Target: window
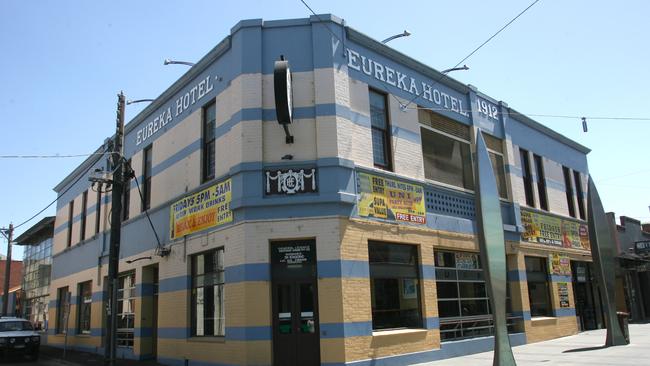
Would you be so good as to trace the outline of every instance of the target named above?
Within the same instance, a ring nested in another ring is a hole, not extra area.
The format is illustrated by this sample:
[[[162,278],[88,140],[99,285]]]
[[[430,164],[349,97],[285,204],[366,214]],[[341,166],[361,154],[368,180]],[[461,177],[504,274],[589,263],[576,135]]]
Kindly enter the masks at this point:
[[[74,200],[71,200],[69,204],[68,223],[67,228],[68,226],[67,235],[67,247],[70,247],[72,243],[72,232],[74,216]]]
[[[144,149],[143,156],[143,174],[144,178],[143,191],[144,199],[143,197],[142,211],[148,210],[150,208],[151,200],[151,185],[152,163],[152,145],[150,145]]]
[[[118,303],[117,316],[118,320],[117,329],[117,347],[127,347],[132,348],[134,343],[134,330],[135,308],[135,275],[132,271],[131,273],[120,275],[118,281]]]
[[[101,219],[101,209],[102,193],[99,187],[98,186],[97,195],[96,211],[95,222],[95,234],[99,233],[100,229]]]
[[[387,170],[392,170],[390,155],[390,129],[389,125],[386,95],[370,90],[369,93],[372,140],[372,146],[374,165],[375,167]]]
[[[474,189],[473,175],[471,161],[469,127],[445,118],[426,110],[419,110],[419,120],[422,125],[421,130],[422,148],[425,178],[470,190]]]
[[[483,336],[493,335],[494,327],[489,301],[489,296],[479,254],[465,252],[435,251],[436,281],[440,325],[441,341]],[[508,330],[512,332],[516,331],[520,317],[516,317],[511,314],[510,296],[507,296],[506,301],[507,320]]]
[[[91,314],[92,294],[91,281],[87,281],[79,284],[78,289],[78,309],[77,313],[78,319],[77,324],[78,334],[90,334],[91,330]]]
[[[483,136],[486,143],[494,174],[496,180],[497,188],[500,198],[504,199],[508,198],[506,182],[504,162],[503,161],[503,146],[501,140],[483,132]]]
[[[203,108],[203,157],[202,182],[205,182],[215,178],[215,131],[216,109],[216,105],[214,102]]]
[[[80,241],[83,241],[85,238],[86,223],[87,213],[87,200],[88,192],[84,191],[82,195],[82,206],[81,210],[80,231]]]
[[[422,322],[420,298],[419,263],[416,245],[394,244],[370,241],[368,246],[369,250],[370,283],[371,289],[372,321],[373,330],[401,328],[422,328]]]
[[[533,153],[537,176],[537,185],[540,204],[540,209],[547,211],[549,210],[546,189],[545,176],[542,157]]]
[[[535,207],[535,203],[533,193],[532,180],[530,164],[528,151],[519,148],[521,164],[522,172],[522,176],[524,187],[525,197],[526,201],[526,205],[530,207]]]
[[[564,178],[565,187],[565,191],[568,209],[569,211],[569,215],[576,218],[575,208],[574,206],[573,193],[571,175],[569,168],[562,166]]]
[[[191,301],[192,319],[192,336],[225,336],[224,289],[224,267],[223,258],[224,248],[218,249],[192,256],[192,297]]]
[[[58,334],[67,333],[67,324],[68,315],[70,310],[69,305],[69,297],[68,286],[57,289],[57,308],[56,315],[57,313],[56,324],[56,333]]]
[[[129,219],[130,213],[130,202],[131,180],[131,175],[127,172],[131,170],[131,165],[132,161],[130,158],[125,165],[125,172],[126,176],[124,180],[122,199],[122,220],[124,221]]]
[[[572,173],[574,174],[574,178],[576,190],[578,206],[579,215],[580,219],[584,220],[586,219],[584,203],[581,178],[580,173],[581,172],[575,171]]]
[[[552,316],[552,311],[549,294],[548,277],[546,263],[546,259],[541,257],[525,257],[526,270],[531,316]]]

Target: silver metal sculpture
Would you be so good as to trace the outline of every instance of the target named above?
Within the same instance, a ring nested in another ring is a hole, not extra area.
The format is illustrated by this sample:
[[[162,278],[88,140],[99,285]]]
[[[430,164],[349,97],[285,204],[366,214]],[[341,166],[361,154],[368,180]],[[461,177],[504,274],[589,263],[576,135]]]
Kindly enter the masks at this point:
[[[611,346],[626,345],[628,343],[619,325],[616,312],[615,291],[615,269],[617,264],[615,240],[605,213],[598,193],[592,178],[589,175],[588,194],[588,223],[592,254],[596,270],[596,276],[598,280],[601,293],[604,298],[604,308],[607,325],[607,333],[605,346]]]
[[[477,133],[475,168],[477,180],[476,200],[479,241],[482,261],[486,276],[486,280],[489,293],[489,299],[494,321],[495,339],[493,365],[498,366],[507,366],[516,365],[509,340],[506,321],[506,291],[507,281],[505,243],[499,196],[496,181],[491,162],[480,128]]]

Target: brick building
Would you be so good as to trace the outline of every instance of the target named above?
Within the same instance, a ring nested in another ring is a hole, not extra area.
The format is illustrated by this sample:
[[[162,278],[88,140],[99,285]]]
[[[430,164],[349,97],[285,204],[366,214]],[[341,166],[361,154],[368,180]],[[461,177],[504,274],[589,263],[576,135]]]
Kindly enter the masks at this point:
[[[232,28],[231,33],[126,126],[124,154],[138,179],[130,181],[124,200],[119,289],[119,355],[135,359],[153,358],[170,365],[385,365],[421,362],[489,349],[493,326],[477,243],[472,158],[477,134],[482,133],[488,146],[501,198],[508,269],[508,314],[512,343],[520,344],[569,335],[598,325],[590,272],[591,260],[586,218],[587,149],[474,88],[463,84],[347,26],[332,15],[274,21],[243,20]],[[103,327],[109,234],[110,192],[96,192],[86,177],[97,169],[109,170],[107,159],[93,154],[54,188],[59,193],[54,234],[50,313],[49,345],[62,345],[67,330],[69,346],[101,353],[106,335]],[[148,213],[161,240],[160,248],[144,213]],[[70,314],[67,324],[62,309],[67,309],[70,292]]]

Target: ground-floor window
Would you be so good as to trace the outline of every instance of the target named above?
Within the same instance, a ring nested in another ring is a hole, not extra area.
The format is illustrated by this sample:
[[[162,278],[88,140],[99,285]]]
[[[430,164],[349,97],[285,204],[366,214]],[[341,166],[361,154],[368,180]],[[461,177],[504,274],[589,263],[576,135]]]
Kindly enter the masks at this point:
[[[135,300],[135,273],[132,272],[120,275],[118,281],[118,285],[117,334],[117,346],[122,347],[127,347],[132,348],[134,341]]]
[[[549,287],[547,265],[546,258],[540,257],[530,257],[526,256],[525,260],[527,280],[531,317],[542,316],[553,316],[549,293]]]
[[[192,315],[192,336],[225,336],[224,287],[224,265],[223,258],[224,248],[218,249],[192,256],[192,301],[191,305]]]
[[[494,331],[494,325],[490,307],[488,291],[479,253],[444,251],[435,251],[436,281],[440,327],[441,341],[492,335]],[[508,331],[513,331],[517,319],[511,315],[509,290],[506,302],[506,311],[508,315]]]
[[[57,308],[56,315],[57,313],[56,324],[56,333],[58,334],[67,332],[67,320],[69,312],[69,295],[68,286],[57,289]]]
[[[91,330],[91,314],[92,294],[91,281],[87,281],[79,284],[78,289],[78,310],[77,312],[78,316],[77,325],[78,333],[83,334],[90,334]]]
[[[417,328],[422,327],[420,293],[419,266],[417,246],[369,241],[369,260],[373,330],[401,328]]]

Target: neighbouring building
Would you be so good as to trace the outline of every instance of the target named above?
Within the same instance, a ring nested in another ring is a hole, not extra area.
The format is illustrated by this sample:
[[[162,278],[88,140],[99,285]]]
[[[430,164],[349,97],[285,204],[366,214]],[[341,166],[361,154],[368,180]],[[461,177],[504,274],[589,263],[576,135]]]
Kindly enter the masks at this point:
[[[8,299],[7,314],[11,316],[21,316],[21,311],[20,304],[21,294],[20,289],[21,285],[23,262],[21,261],[12,259],[10,267],[9,294]],[[2,303],[4,299],[4,285],[7,261],[6,256],[2,255],[0,258],[0,309],[2,309]]]
[[[23,311],[22,316],[32,322],[37,329],[47,329],[48,323],[49,288],[51,275],[53,234],[55,221],[55,216],[49,216],[44,218],[23,233],[15,240],[16,244],[24,246],[24,253],[22,279],[22,289],[23,293],[22,306]]]
[[[617,233],[617,246],[619,250],[619,260],[622,271],[619,281],[624,286],[618,286],[619,307],[625,308],[630,316],[630,321],[637,322],[642,322],[650,320],[650,232],[647,225],[642,225],[640,221],[626,216],[620,216],[620,225],[616,225]],[[614,215],[610,214],[612,221]]]
[[[224,39],[126,126],[124,157],[135,172],[123,200],[117,337],[120,356],[138,359],[152,358],[169,365],[388,365],[420,362],[487,350],[493,330],[484,273],[477,246],[472,157],[478,132],[486,138],[499,188],[507,254],[509,327],[514,345],[561,337],[599,326],[597,300],[591,279],[591,255],[586,219],[587,149],[473,87],[459,82],[351,28],[331,14],[302,19],[267,21],[259,19],[240,21]],[[100,153],[88,158],[54,188],[58,195],[54,237],[48,344],[62,347],[66,331],[68,346],[96,352],[103,352],[111,194],[89,183],[88,176],[97,170],[109,171],[108,161]],[[108,144],[98,147],[98,153],[108,150]]]

